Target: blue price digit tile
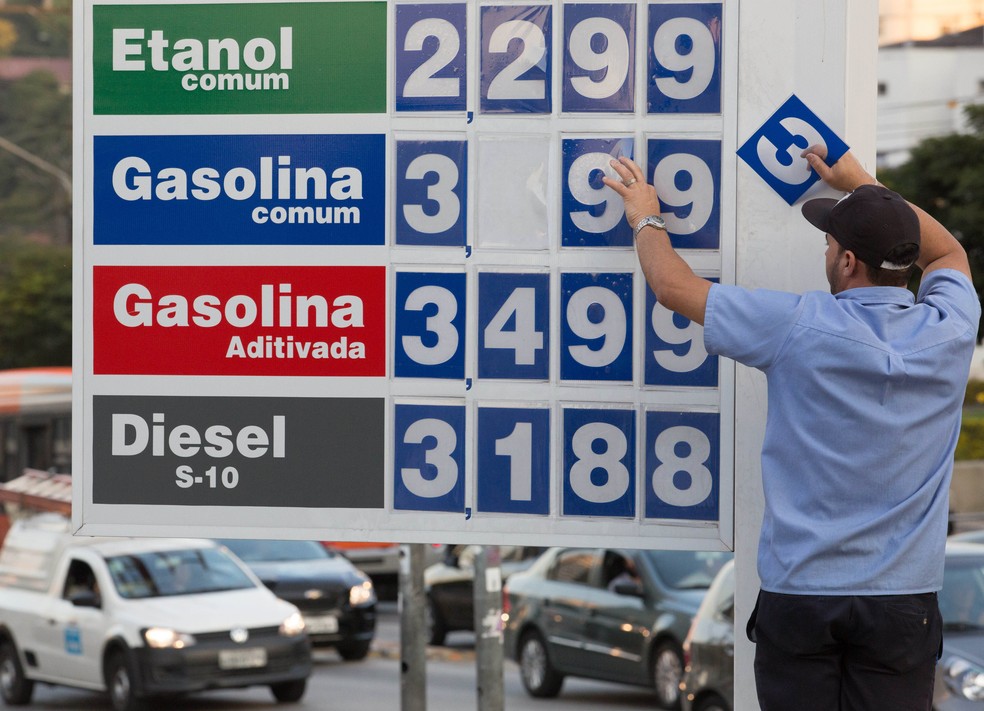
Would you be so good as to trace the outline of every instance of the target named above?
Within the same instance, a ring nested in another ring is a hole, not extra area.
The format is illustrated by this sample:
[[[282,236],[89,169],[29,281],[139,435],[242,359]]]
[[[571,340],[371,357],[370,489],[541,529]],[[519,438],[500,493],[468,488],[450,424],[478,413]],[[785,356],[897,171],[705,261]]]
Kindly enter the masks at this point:
[[[571,273],[561,274],[561,351],[560,358],[561,380],[608,381],[631,381],[633,376],[632,367],[632,303],[633,275],[629,273]]]
[[[395,407],[394,424],[394,509],[403,510],[464,512],[464,454],[465,406],[441,405],[397,405]]]
[[[820,178],[801,155],[803,150],[813,145],[823,145],[827,151],[825,162],[831,166],[850,149],[827,125],[796,96],[792,96],[738,149],[737,154],[791,206]]]
[[[543,408],[512,408],[480,407],[478,411],[477,454],[477,510],[487,512],[516,513],[545,515],[549,513],[550,501],[550,468],[549,464],[550,410]]]
[[[441,141],[398,141],[396,145],[396,219],[395,242],[402,245],[445,246],[465,246],[466,235],[467,143],[463,140]]]
[[[673,519],[715,521],[719,518],[720,480],[720,415],[715,413],[675,412],[648,411],[646,415],[645,500],[645,515],[647,519]]]
[[[636,5],[622,4],[568,4],[564,10],[564,35],[565,39],[563,75],[562,107],[564,112],[630,112],[634,111]]]
[[[562,497],[564,516],[588,516],[633,517],[636,509],[635,456],[635,412],[631,410],[565,408],[563,413],[564,477]]]
[[[394,373],[396,377],[464,379],[464,345],[466,302],[466,274],[449,273],[398,272],[396,276],[396,304],[394,350]]]
[[[552,88],[552,7],[544,5],[526,6],[487,6],[481,8],[481,86],[480,109],[483,113],[550,113]]]
[[[655,295],[647,287],[646,296],[645,354],[644,379],[646,385],[713,388],[718,386],[718,357],[707,353],[703,341],[704,331],[701,325],[675,313],[657,303]]]
[[[609,161],[620,156],[634,157],[634,140],[629,138],[595,139],[564,138],[562,142],[561,229],[563,247],[628,247],[632,245],[632,229],[625,220],[624,201],[615,191],[603,184],[602,179],[606,174],[615,177]]]
[[[722,3],[680,4],[650,3],[649,8],[648,45],[648,113],[721,113],[721,69]]]
[[[648,139],[648,179],[656,188],[662,212],[673,246],[678,249],[718,249],[720,245],[720,222],[721,142],[716,140],[684,139],[653,139]]]
[[[396,111],[401,112],[424,111],[464,111],[466,107],[466,70],[467,58],[466,7],[464,3],[428,5],[396,5],[395,51]]]
[[[478,378],[547,380],[549,376],[549,341],[550,335],[549,312],[549,274],[498,273],[482,272],[478,279]]]

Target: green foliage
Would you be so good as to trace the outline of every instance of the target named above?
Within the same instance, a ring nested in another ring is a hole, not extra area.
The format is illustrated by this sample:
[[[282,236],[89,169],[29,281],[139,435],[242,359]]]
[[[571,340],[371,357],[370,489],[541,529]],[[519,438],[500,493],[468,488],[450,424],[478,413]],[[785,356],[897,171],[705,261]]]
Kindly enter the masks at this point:
[[[969,418],[965,416],[962,424],[955,455],[955,460],[984,460],[984,418]]]
[[[4,56],[10,53],[17,42],[18,36],[15,25],[5,19],[0,18],[0,56]]]
[[[71,7],[65,7],[63,3],[57,3],[53,11],[43,12],[36,8],[29,6],[27,10],[23,9],[24,3],[18,4],[8,0],[6,7],[0,7],[0,18],[12,24],[16,31],[17,41],[13,46],[11,54],[21,56],[70,57],[72,48]]]
[[[19,242],[0,243],[0,369],[22,367],[70,364],[72,355],[72,249],[67,246],[60,247]]]
[[[984,410],[984,381],[980,380],[970,380],[967,385],[965,393],[964,404],[964,408],[979,408]]]
[[[984,285],[984,202],[981,198],[984,193],[984,106],[971,106],[966,109],[970,133],[941,136],[924,140],[913,149],[907,163],[895,169],[879,171],[879,180],[925,210],[934,217],[959,239],[967,251],[975,284]]]
[[[0,136],[70,175],[72,162],[72,97],[60,91],[56,79],[46,72],[36,72],[14,83],[0,83]],[[71,240],[71,197],[57,178],[7,151],[0,150],[0,239],[29,235],[40,235],[59,244],[69,244]]]

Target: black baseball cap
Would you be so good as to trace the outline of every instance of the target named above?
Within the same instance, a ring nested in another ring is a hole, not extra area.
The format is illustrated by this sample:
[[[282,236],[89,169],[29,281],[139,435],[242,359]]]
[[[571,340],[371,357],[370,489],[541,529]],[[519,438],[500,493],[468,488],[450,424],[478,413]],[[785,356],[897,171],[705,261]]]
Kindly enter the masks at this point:
[[[807,201],[802,207],[802,214],[812,225],[829,234],[844,248],[852,251],[860,260],[873,267],[897,270],[907,269],[911,264],[894,264],[885,258],[897,247],[908,244],[919,246],[920,240],[919,219],[910,205],[899,194],[880,185],[861,185],[842,199],[820,198]]]

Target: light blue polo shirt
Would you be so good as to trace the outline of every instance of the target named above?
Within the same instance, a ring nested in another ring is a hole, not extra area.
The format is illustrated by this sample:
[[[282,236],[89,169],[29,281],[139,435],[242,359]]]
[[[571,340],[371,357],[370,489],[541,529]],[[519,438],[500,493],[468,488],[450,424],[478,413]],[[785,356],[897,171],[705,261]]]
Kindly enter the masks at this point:
[[[768,416],[761,457],[765,505],[757,565],[763,590],[791,594],[912,594],[941,589],[948,510],[948,494],[965,390],[981,311],[971,280],[957,271],[940,269],[924,277],[917,298],[907,289],[888,287],[855,288],[836,294],[812,292],[801,295],[715,284],[708,295],[704,336],[706,350],[762,370],[768,379]],[[745,403],[735,403],[739,416]]]

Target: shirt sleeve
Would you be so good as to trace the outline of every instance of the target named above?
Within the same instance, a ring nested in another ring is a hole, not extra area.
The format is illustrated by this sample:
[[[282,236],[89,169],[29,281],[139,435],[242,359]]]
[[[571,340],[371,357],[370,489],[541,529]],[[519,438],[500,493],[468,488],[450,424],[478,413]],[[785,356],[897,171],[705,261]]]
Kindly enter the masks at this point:
[[[802,309],[803,296],[789,293],[766,290],[752,290],[730,285],[713,284],[709,293],[705,312],[704,335],[705,348],[709,353],[728,357],[751,367],[766,369],[775,361]]]
[[[973,284],[962,272],[950,269],[938,269],[925,276],[920,284],[917,300],[934,306],[939,310],[954,312],[976,330],[981,316],[981,302]]]

